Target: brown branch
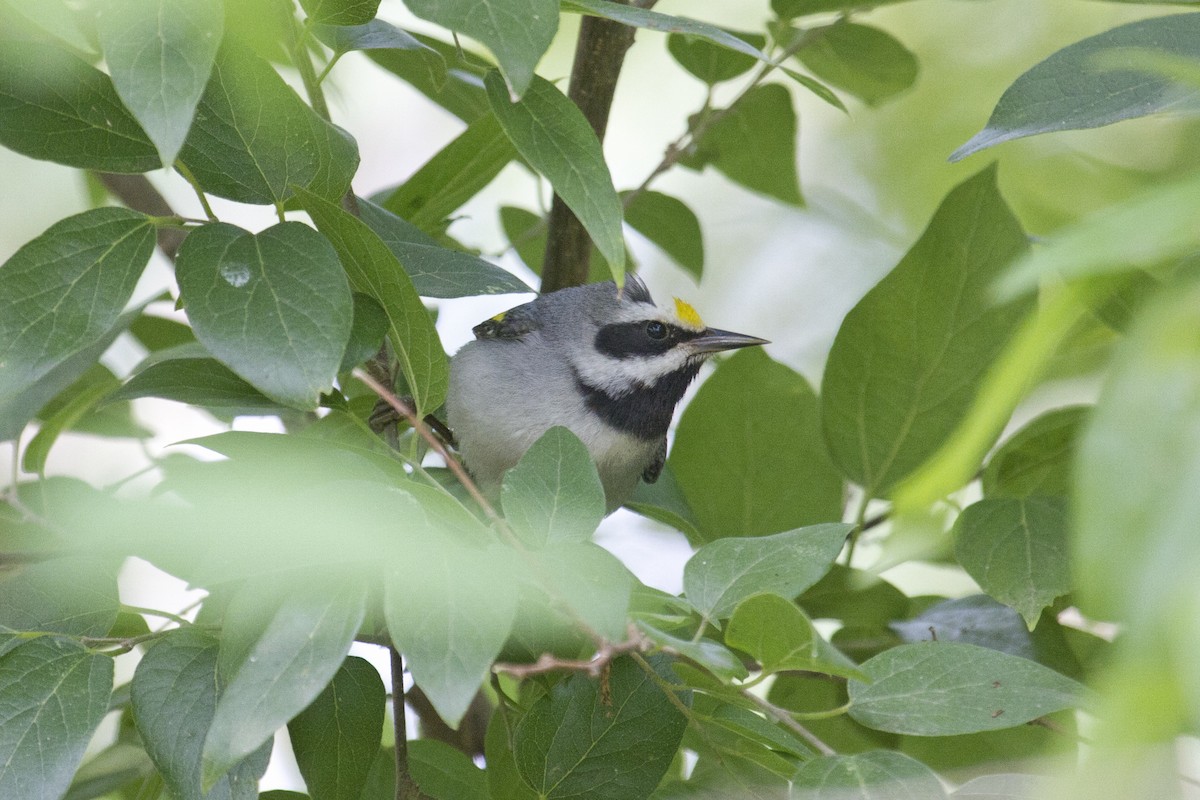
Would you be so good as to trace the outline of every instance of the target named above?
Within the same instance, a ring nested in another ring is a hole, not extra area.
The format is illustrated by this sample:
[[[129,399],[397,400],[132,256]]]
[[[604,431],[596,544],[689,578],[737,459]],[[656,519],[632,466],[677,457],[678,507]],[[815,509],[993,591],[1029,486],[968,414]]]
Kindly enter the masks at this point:
[[[102,172],[94,173],[108,191],[130,209],[155,217],[172,217],[178,216],[165,199],[144,175],[138,174],[131,175]],[[167,257],[173,261],[182,242],[186,235],[186,231],[174,227],[159,226],[157,232],[158,246]]]
[[[493,665],[493,672],[509,674],[519,679],[558,671],[575,672],[584,672],[593,677],[598,677],[611,663],[615,658],[628,653],[645,652],[652,648],[652,644],[631,624],[628,637],[625,641],[616,643],[604,641],[590,659],[568,659],[560,658],[549,653],[543,653],[533,664],[497,663]]]
[[[407,730],[405,710],[404,669],[401,655],[395,646],[389,647],[391,666],[393,726],[395,742],[394,758],[395,770],[395,800],[429,800],[427,795],[423,794],[412,775],[409,766],[407,743]]]
[[[598,17],[585,16],[581,22],[568,95],[582,111],[599,140],[603,142],[617,82],[627,50],[633,44],[635,28]],[[592,242],[581,223],[556,194],[549,215],[547,244],[543,264],[541,290],[545,292],[584,283],[588,276]],[[641,7],[650,7],[655,0],[634,3]]]

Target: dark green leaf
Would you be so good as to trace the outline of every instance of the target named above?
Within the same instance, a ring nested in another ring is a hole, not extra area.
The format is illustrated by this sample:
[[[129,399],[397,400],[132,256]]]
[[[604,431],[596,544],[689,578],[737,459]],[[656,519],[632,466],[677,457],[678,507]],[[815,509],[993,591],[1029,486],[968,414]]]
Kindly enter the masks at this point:
[[[639,193],[625,208],[625,220],[632,227],[662,249],[680,266],[695,278],[698,283],[701,278],[704,264],[704,245],[699,221],[689,207],[677,198],[658,192],[647,190]],[[628,196],[630,192],[622,192],[622,200]]]
[[[213,409],[233,409],[247,413],[277,413],[282,406],[261,393],[223,364],[211,358],[194,358],[180,357],[158,361],[141,369],[108,398],[109,403],[145,397],[156,397]]]
[[[230,679],[217,704],[203,750],[203,778],[208,789],[240,761],[255,752],[275,731],[307,706],[317,697],[339,668],[364,618],[367,586],[337,580],[340,586],[314,586],[311,582],[300,591],[289,595],[256,640]]]
[[[726,618],[740,602],[754,594],[769,592],[786,597],[796,597],[826,573],[841,550],[852,526],[844,523],[825,523],[770,536],[719,539],[700,548],[685,565],[683,583],[686,597],[702,614],[711,619]]]
[[[481,77],[489,67],[487,63],[449,43],[420,34],[412,34],[420,43],[430,49],[404,50],[400,49],[368,50],[369,57],[382,67],[408,83],[431,100],[468,124],[490,111]]]
[[[957,160],[1001,142],[1046,132],[1097,127],[1174,108],[1186,107],[1197,97],[1197,89],[1181,87],[1169,78],[1140,68],[1137,51],[1195,59],[1200,56],[1200,14],[1185,13],[1132,22],[1082,40],[1060,50],[1025,72],[1003,94],[984,129],[955,151],[950,160]]]
[[[205,89],[223,33],[224,17],[222,0],[108,0],[97,7],[96,25],[103,54],[116,91],[158,150],[163,166],[170,167],[188,134],[197,105]]]
[[[622,229],[622,208],[596,135],[578,107],[551,83],[536,76],[522,100],[512,103],[498,75],[490,72],[485,79],[489,102],[502,128],[525,160],[548,179],[557,194],[577,216],[609,264],[614,280],[621,284],[624,274],[624,243]]]
[[[600,17],[631,26],[669,33],[693,36],[734,51],[746,54],[768,63],[770,58],[760,50],[738,36],[711,24],[687,18],[660,13],[643,8],[599,0],[562,0],[562,10]]]
[[[672,34],[667,37],[668,50],[678,63],[694,76],[710,85],[730,80],[749,71],[756,63],[756,57],[715,43],[708,39],[684,34]],[[760,51],[766,46],[766,37],[760,34],[725,31]]]
[[[922,763],[901,753],[883,750],[877,750],[855,755],[836,755],[814,759],[804,764],[795,775],[792,794],[793,800],[899,800],[903,798],[919,798],[923,800],[935,800],[948,797],[937,775]]]
[[[1030,301],[994,305],[989,291],[994,278],[1027,247],[1025,234],[997,190],[995,169],[990,167],[956,187],[942,203],[923,235],[894,269],[853,308],[841,325],[828,359],[822,384],[822,417],[831,454],[846,475],[864,487],[870,496],[882,496],[935,452],[967,413],[986,371],[1032,305]]]
[[[1030,495],[1067,495],[1072,484],[1072,462],[1077,438],[1090,411],[1090,406],[1073,406],[1054,410],[1037,417],[1006,441],[990,459],[981,476],[981,481],[984,494],[990,497],[1022,497]]]
[[[0,658],[0,796],[28,800],[58,800],[67,790],[93,733],[108,711],[113,679],[113,660],[106,656],[89,654],[80,644],[47,637],[26,642]]]
[[[705,638],[694,640],[690,637],[682,638],[674,636],[659,629],[642,620],[638,626],[650,640],[674,653],[692,660],[703,666],[718,677],[744,679],[749,675],[748,670],[739,657],[718,642]]]
[[[88,352],[112,333],[154,248],[154,228],[144,215],[121,208],[102,208],[63,219],[17,251],[0,269],[0,388],[0,439],[9,438],[51,397],[86,371],[90,364],[68,363]],[[35,384],[44,378],[52,378],[57,385],[32,408],[27,408]],[[27,409],[29,417],[8,419]],[[53,375],[61,367],[70,375]],[[99,352],[86,360],[93,363]]]
[[[339,373],[349,371],[377,354],[388,331],[389,323],[386,313],[376,300],[365,294],[353,293],[353,321],[348,342],[338,369]]]
[[[352,51],[362,51],[378,49],[394,49],[420,51],[426,59],[434,59],[441,64],[444,73],[444,62],[439,54],[406,31],[380,19],[372,19],[368,22],[354,25],[318,24],[312,26],[313,34],[337,53],[341,54]]]
[[[898,736],[873,730],[861,725],[844,713],[828,716],[827,712],[843,707],[848,701],[845,684],[822,675],[802,673],[784,673],[775,677],[768,694],[768,699],[777,706],[811,715],[825,714],[825,718],[807,719],[803,724],[815,735],[838,753],[845,754],[865,752],[879,748],[897,748],[901,740]]]
[[[790,93],[783,85],[765,84],[756,87],[742,96],[716,120],[710,124],[696,143],[694,150],[682,159],[680,163],[697,171],[709,164],[741,186],[793,205],[802,205],[796,161],[797,123]]]
[[[70,788],[62,800],[87,800],[108,795],[124,787],[134,784],[140,784],[155,775],[155,767],[144,749],[139,746],[119,741],[86,761],[74,775]]]
[[[817,398],[802,375],[773,360],[759,348],[749,348],[720,363],[682,414],[669,463],[699,524],[703,542],[731,536],[754,536],[842,518],[843,484],[827,453],[821,437]]]
[[[871,107],[911,87],[917,78],[918,66],[916,57],[896,39],[880,29],[855,23],[840,22],[826,27],[813,29],[805,34],[812,37],[812,42],[797,52],[797,58],[820,79],[857,97]]]
[[[454,727],[460,722],[510,632],[516,609],[516,586],[511,573],[484,551],[447,542],[432,542],[396,561],[386,578],[384,612],[391,638],[404,655],[414,679],[444,720]]]
[[[86,374],[64,393],[71,396],[52,414],[44,410],[38,413],[42,421],[37,433],[26,446],[22,459],[22,466],[25,471],[43,475],[50,450],[62,432],[73,427],[83,418],[95,409],[100,402],[120,385],[118,380],[109,372],[106,380],[92,380],[81,386]],[[104,369],[100,364],[95,366]]]
[[[218,642],[205,634],[187,629],[174,632],[153,645],[139,663],[131,685],[131,700],[135,722],[148,752],[176,800],[254,800],[257,796],[257,780],[265,770],[270,750],[269,746],[237,765],[217,783],[206,796],[201,789],[201,756],[205,734],[209,728],[218,699]]]
[[[282,404],[307,409],[315,409],[320,393],[330,391],[349,338],[352,321],[351,292],[337,254],[324,237],[299,222],[284,222],[255,234],[224,223],[210,223],[190,233],[177,256],[176,274],[192,328],[206,348],[264,394]]]
[[[411,279],[416,293],[423,297],[449,298],[487,294],[522,293],[534,291],[518,278],[506,270],[471,254],[443,247],[409,222],[367,200],[359,199],[360,218],[379,236],[395,256]]]
[[[129,403],[117,404],[106,404],[99,408],[93,407],[85,411],[82,416],[70,420],[66,429],[77,432],[116,438],[142,438],[152,434],[134,418]],[[94,363],[85,373],[48,403],[37,413],[40,420],[48,421],[56,417],[68,417],[68,406],[76,405],[78,396],[102,391],[105,396],[121,384],[112,371],[102,364]]]
[[[785,670],[803,670],[845,677],[865,677],[848,658],[827,642],[817,633],[809,619],[792,601],[774,594],[762,593],[754,595],[738,604],[725,630],[725,640],[728,645],[749,654],[759,662],[764,672],[777,672]]]
[[[385,243],[362,221],[332,203],[304,190],[298,190],[300,204],[333,245],[348,275],[353,289],[374,298],[389,316],[389,340],[416,404],[417,413],[422,415],[438,408],[444,400],[448,382],[447,360],[431,318],[417,294],[411,281]]]
[[[309,19],[315,23],[344,26],[363,25],[374,19],[380,4],[380,0],[301,0],[301,5]]]
[[[413,778],[423,793],[436,800],[489,800],[488,780],[485,771],[476,766],[467,754],[440,741],[425,739],[410,742],[408,746],[409,765]]]
[[[491,797],[509,800],[538,800],[538,796],[522,778],[518,772],[512,748],[512,739],[509,725],[516,725],[512,716],[500,713],[494,713],[489,723],[485,738],[486,777]],[[380,800],[390,800],[390,796]]]
[[[640,481],[625,507],[641,515],[683,532],[690,541],[702,541],[694,514],[687,502],[669,464],[664,466],[657,482],[650,484]]]
[[[897,646],[861,664],[861,668],[871,679],[870,683],[850,680],[851,717],[864,725],[883,731],[922,736],[953,735],[1013,727],[1056,711],[1080,705],[1084,687],[1040,664],[993,650],[960,643],[929,642]]]
[[[958,517],[955,526],[957,560],[986,593],[1020,612],[1031,629],[1036,625],[1043,609],[1072,588],[1068,557],[1068,525],[1066,501],[1063,497],[1030,496],[1022,498],[988,498],[971,505]]]
[[[909,601],[907,596],[893,585],[875,575],[862,570],[850,569],[840,565],[835,565],[824,577],[801,595],[798,602],[810,616],[817,619],[828,618],[840,620],[847,626],[878,626],[907,615]]]
[[[195,343],[195,338],[190,326],[175,320],[149,314],[141,314],[129,327],[129,332],[148,350],[152,352],[182,345]]]
[[[80,636],[101,637],[106,635],[116,618],[120,603],[117,592],[116,574],[118,565],[110,561],[75,556],[52,559],[44,562],[29,564],[0,574],[0,625],[13,630],[51,632]]]
[[[408,0],[407,7],[417,16],[479,41],[495,55],[509,93],[513,99],[519,99],[526,93],[535,77],[534,68],[549,46],[558,28],[559,15],[558,4],[553,0]]]
[[[504,475],[502,497],[504,515],[514,531],[529,547],[538,548],[557,542],[588,541],[605,514],[604,492],[594,463],[582,442],[566,428],[555,426],[542,435],[522,457],[518,464]]]
[[[73,55],[51,46],[18,42],[5,42],[0,49],[0,144],[24,155],[80,168],[123,173],[145,172],[161,166],[160,157],[151,141],[122,103],[108,76]]]
[[[319,800],[358,800],[379,749],[383,727],[386,690],[379,674],[369,662],[357,657],[348,657],[338,670],[330,683],[307,708],[288,723],[289,736],[300,771],[310,794]]]
[[[488,113],[474,119],[463,132],[438,152],[404,183],[389,194],[379,204],[433,236],[439,234],[446,228],[446,219],[493,180],[516,155],[516,150],[494,114]]]
[[[551,692],[537,701],[517,726],[514,739],[517,767],[522,777],[545,799],[586,796],[592,800],[633,800],[647,797],[668,769],[688,722],[657,683],[649,677],[631,657],[614,659],[605,676],[604,692],[598,680],[578,673],[554,686]],[[666,658],[652,656],[651,663],[659,678],[671,684],[678,682]],[[677,701],[690,705],[690,691],[676,694]]]
[[[249,52],[227,44],[219,51],[208,86],[197,108],[192,130],[179,156],[205,191],[240,202],[264,204],[280,203],[289,197],[293,186],[307,187],[324,198],[340,199],[348,189],[359,160],[356,143],[345,132],[318,116],[283,80],[267,62]]]

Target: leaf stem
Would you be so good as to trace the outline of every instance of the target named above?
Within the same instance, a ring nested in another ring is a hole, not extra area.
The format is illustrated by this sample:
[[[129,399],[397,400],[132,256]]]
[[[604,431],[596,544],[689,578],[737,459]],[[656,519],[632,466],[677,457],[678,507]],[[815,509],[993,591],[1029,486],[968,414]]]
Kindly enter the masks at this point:
[[[791,711],[781,708],[749,691],[743,691],[741,695],[756,705],[766,714],[796,734],[823,755],[837,755],[836,751],[824,742],[799,722]]]
[[[849,535],[845,559],[845,567],[851,567],[859,536],[866,528],[866,512],[871,499],[870,493],[864,488],[861,498],[856,511],[854,526]]]
[[[191,172],[182,162],[177,160],[174,165],[176,170],[188,183],[192,188],[197,196],[202,209],[208,221],[213,222],[219,221],[209,203],[205,193],[195,177]]]

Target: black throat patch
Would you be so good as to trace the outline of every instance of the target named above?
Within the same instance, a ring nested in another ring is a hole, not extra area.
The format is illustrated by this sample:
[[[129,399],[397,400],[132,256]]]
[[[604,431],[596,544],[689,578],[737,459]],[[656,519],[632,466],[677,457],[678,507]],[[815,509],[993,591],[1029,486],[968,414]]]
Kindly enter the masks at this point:
[[[576,371],[575,378],[578,389],[584,395],[587,406],[612,428],[648,441],[653,441],[666,435],[676,406],[700,369],[700,362],[686,366],[661,378],[651,386],[637,388],[620,396],[613,396],[604,391],[585,382]]]

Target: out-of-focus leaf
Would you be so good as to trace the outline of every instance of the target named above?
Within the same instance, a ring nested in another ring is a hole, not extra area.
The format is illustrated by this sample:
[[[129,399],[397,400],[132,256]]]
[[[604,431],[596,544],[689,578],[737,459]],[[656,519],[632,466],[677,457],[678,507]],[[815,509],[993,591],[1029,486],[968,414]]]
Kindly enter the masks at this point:
[[[690,541],[702,541],[695,517],[682,492],[669,464],[664,467],[657,481],[651,485],[640,481],[625,507],[641,515],[676,529],[685,534]]]
[[[329,25],[346,26],[365,25],[375,18],[381,0],[301,0],[301,5],[309,19],[316,23]]]
[[[495,55],[508,92],[513,100],[521,99],[535,79],[534,68],[550,44],[558,28],[559,16],[558,4],[552,0],[408,0],[409,10],[417,16],[475,39],[482,43]]]
[[[103,341],[117,335],[113,330],[154,248],[154,227],[144,215],[121,208],[102,208],[67,217],[18,250],[0,269],[0,440],[13,437],[43,404],[85,372],[99,354],[87,358],[88,363],[74,363]],[[37,383],[46,377],[61,385],[50,385],[38,390]]]
[[[814,759],[805,763],[795,775],[791,797],[795,800],[889,800],[903,798],[920,798],[924,800],[936,800],[947,797],[945,790],[936,774],[922,763],[901,753],[883,750],[878,750],[854,755],[834,755]]]
[[[710,124],[696,143],[694,149],[679,162],[697,171],[710,164],[735,183],[792,205],[802,205],[796,161],[797,123],[790,92],[779,84],[764,84],[754,88],[739,98],[733,106],[723,112],[721,118]]]
[[[755,594],[768,591],[785,597],[796,597],[826,573],[841,550],[852,526],[844,523],[825,523],[770,536],[719,539],[700,548],[685,565],[683,582],[686,597],[703,615],[711,619],[726,618],[741,601]]]
[[[348,275],[353,289],[374,298],[388,315],[390,326],[388,336],[420,415],[431,412],[440,406],[444,400],[448,382],[447,360],[431,318],[416,292],[411,281],[385,243],[361,220],[349,214],[334,203],[301,189],[297,192],[301,205],[333,245]]]
[[[730,80],[749,71],[756,63],[756,57],[743,52],[715,44],[709,39],[683,34],[670,34],[667,39],[668,50],[678,63],[698,79],[710,85]],[[759,34],[726,31],[760,51],[766,46],[766,37]]]
[[[956,161],[995,144],[1039,133],[1097,127],[1123,120],[1178,108],[1191,108],[1199,94],[1196,88],[1181,86],[1166,76],[1146,71],[1138,60],[1138,51],[1195,59],[1200,57],[1200,14],[1186,13],[1147,19],[1125,24],[1065,47],[1025,72],[1004,92],[985,127],[949,157]]]
[[[983,492],[987,497],[1023,497],[1031,495],[1068,495],[1072,482],[1072,462],[1078,437],[1091,409],[1085,406],[1073,406],[1050,411],[1036,418],[1006,441],[990,459],[981,476]]]
[[[682,415],[668,463],[699,524],[702,542],[733,536],[756,536],[841,518],[843,482],[829,458],[821,436],[817,397],[801,375],[773,360],[759,348],[749,348],[720,363]]]
[[[624,274],[624,241],[621,227],[623,210],[596,135],[578,107],[551,83],[536,77],[524,97],[517,103],[510,102],[497,75],[491,72],[485,79],[489,102],[502,128],[523,158],[548,179],[558,195],[577,216],[609,264],[614,280],[621,286]]]
[[[838,95],[822,83],[809,76],[780,65],[779,69],[792,79],[830,105],[847,114],[848,110]]]
[[[833,459],[848,477],[861,485],[872,496],[882,496],[935,452],[970,409],[987,370],[1032,305],[1027,301],[995,306],[990,295],[990,282],[1027,248],[1025,234],[997,190],[995,168],[989,167],[956,187],[942,203],[925,232],[895,268],[854,307],[843,322],[833,344],[822,381],[822,419]]]
[[[423,43],[410,33],[383,20],[377,18],[363,24],[349,25],[323,24],[314,24],[311,29],[316,37],[340,54],[352,51],[363,51],[379,49],[389,50],[393,49],[417,51],[421,51],[426,58],[434,62],[441,62],[444,73],[444,61],[437,52]]]
[[[80,168],[122,173],[146,172],[162,165],[154,145],[121,101],[108,76],[71,54],[52,46],[19,42],[5,42],[0,51],[0,144],[24,155]]]
[[[84,762],[75,774],[70,787],[63,800],[89,800],[107,795],[129,785],[147,780],[156,773],[154,764],[142,747],[119,741]]]
[[[42,562],[24,565],[0,574],[0,626],[19,631],[55,632],[77,636],[104,637],[116,619],[120,603],[117,592],[116,576],[118,565],[110,560],[73,556],[56,558]]]
[[[792,601],[774,594],[765,593],[754,595],[738,604],[726,628],[725,639],[727,644],[752,656],[761,664],[763,671],[803,670],[845,677],[865,677],[849,659],[819,635],[808,618]]]
[[[319,800],[359,800],[369,772],[379,750],[383,726],[386,690],[378,672],[369,662],[357,657],[349,657],[343,663],[329,684],[308,707],[288,723],[289,736],[300,771],[310,794]]]
[[[665,692],[630,656],[615,659],[606,671],[603,691],[599,680],[577,673],[554,686],[549,693],[538,700],[521,720],[514,734],[516,765],[522,777],[546,800],[584,796],[597,800],[624,800],[648,796],[667,770],[688,722]],[[657,675],[669,683],[678,683],[667,658],[653,657],[648,659]],[[676,693],[676,701],[690,705],[690,691]],[[562,736],[564,731],[571,731],[576,735]]]
[[[1049,782],[1045,776],[1015,773],[1002,773],[981,776],[965,783],[952,793],[953,800],[1035,800],[1035,798],[1046,796]]]
[[[699,221],[689,207],[675,197],[647,189],[639,193],[625,208],[625,219],[628,224],[664,251],[681,267],[694,277],[697,282],[701,279],[704,265],[704,245]],[[623,192],[621,196],[624,200],[630,192]]]
[[[840,620],[847,626],[871,626],[882,625],[906,615],[909,603],[908,597],[893,585],[873,574],[860,570],[851,569],[835,564],[829,572],[800,596],[799,605],[812,617],[817,619],[828,618]]]
[[[40,412],[42,423],[37,433],[26,446],[22,458],[22,466],[25,471],[43,475],[50,450],[62,432],[74,426],[119,385],[119,381],[109,372],[107,380],[93,380],[80,387],[81,380],[72,384],[74,392],[69,388],[66,393],[73,394],[53,413]]]
[[[786,19],[820,13],[838,11],[852,11],[858,9],[865,9],[903,1],[901,0],[771,0],[771,9],[780,17]]]
[[[886,32],[870,26],[847,22],[840,22],[811,30],[805,34],[812,37],[811,43],[799,50],[796,57],[820,79],[859,98],[869,106],[875,106],[912,86],[918,74],[918,62],[912,52]]]
[[[104,57],[116,91],[158,150],[163,166],[170,167],[188,134],[197,105],[205,89],[223,33],[224,13],[223,0],[107,0],[97,6],[96,25]]]
[[[515,533],[530,547],[540,548],[552,542],[588,541],[605,514],[604,492],[595,465],[583,443],[566,428],[556,426],[551,428],[530,447],[516,466],[505,474],[501,497],[505,517]]]
[[[961,513],[955,524],[956,557],[963,567],[989,595],[1019,611],[1031,629],[1036,625],[1043,609],[1072,589],[1068,556],[1068,527],[1066,498],[1060,497],[1030,496],[1021,498],[988,498],[971,505]]]
[[[264,394],[285,405],[308,409],[316,408],[319,393],[330,391],[349,338],[352,321],[352,298],[338,255],[323,236],[299,222],[284,222],[255,234],[224,223],[211,223],[191,232],[178,253],[176,275],[194,332],[209,351]]]
[[[1013,727],[1052,712],[1079,706],[1083,700],[1083,686],[1035,662],[993,650],[960,643],[929,642],[903,645],[885,651],[860,666],[872,682],[849,681],[850,715],[858,722],[878,730],[911,735],[955,735]]]

